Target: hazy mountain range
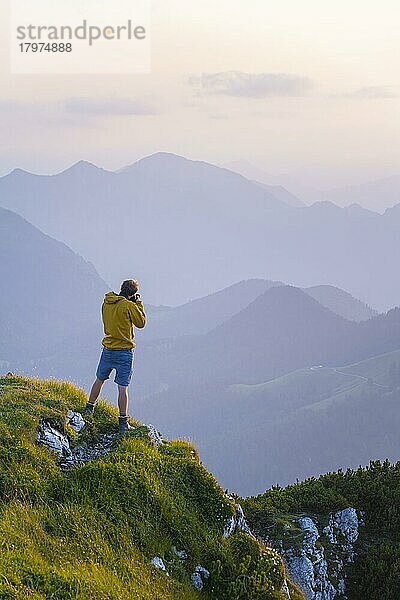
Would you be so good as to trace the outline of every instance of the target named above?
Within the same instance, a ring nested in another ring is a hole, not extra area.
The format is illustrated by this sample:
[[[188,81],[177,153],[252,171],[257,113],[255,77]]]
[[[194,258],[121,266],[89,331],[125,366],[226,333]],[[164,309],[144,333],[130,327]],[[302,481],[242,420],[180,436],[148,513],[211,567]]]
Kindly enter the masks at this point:
[[[400,202],[400,176],[396,175],[390,177],[373,180],[363,183],[319,190],[303,184],[290,175],[284,174],[278,176],[268,173],[245,160],[240,160],[227,163],[225,167],[241,174],[247,178],[273,187],[277,189],[283,186],[290,195],[292,200],[288,202],[294,205],[309,205],[319,201],[329,201],[343,207],[358,204],[364,208],[380,213]]]
[[[153,303],[177,305],[247,278],[281,280],[303,287],[330,284],[346,290],[356,297],[382,310],[397,304],[400,293],[400,281],[392,270],[393,259],[400,251],[400,210],[393,209],[380,215],[356,206],[340,208],[333,204],[321,202],[309,207],[293,206],[288,193],[247,179],[229,170],[163,153],[143,159],[117,173],[105,171],[85,162],[79,163],[57,176],[37,176],[18,170],[0,179],[0,204],[20,214],[49,234],[62,241],[94,263],[104,279],[114,288],[129,274],[140,277],[147,296]]]
[[[159,428],[169,435],[190,436],[199,445],[206,463],[226,486],[244,493],[257,492],[269,484],[290,482],[295,478],[336,468],[367,462],[371,458],[395,457],[399,453],[397,380],[400,376],[399,340],[400,336],[400,309],[379,315],[342,290],[325,286],[304,290],[265,280],[248,280],[176,308],[148,306],[149,327],[138,335],[132,410],[142,420],[156,420]],[[13,213],[1,210],[3,278],[19,299],[24,297],[21,281],[29,287],[29,303],[4,300],[2,308],[2,331],[9,327],[9,336],[2,335],[2,358],[8,368],[46,377],[52,376],[74,380],[88,387],[94,375],[100,348],[100,305],[106,286],[91,266],[63,245],[53,240]],[[346,368],[345,364],[363,360],[362,364]],[[14,269],[4,270],[4,265],[12,265]],[[114,389],[106,390],[114,399]]]
[[[355,203],[373,211],[384,212],[384,210],[400,203],[400,176],[391,176],[393,177],[384,178],[357,185],[348,186],[329,190],[323,193],[323,199],[331,201],[341,206],[347,206]]]
[[[285,278],[252,277],[177,306],[149,305],[144,292],[149,319],[148,327],[138,334],[132,409],[136,417],[153,422],[167,434],[194,437],[209,467],[217,473],[223,484],[245,494],[260,491],[268,485],[332,469],[365,463],[371,458],[396,458],[400,453],[398,436],[400,369],[400,308],[381,314],[342,288],[324,283],[331,275],[332,261],[318,285],[296,287],[287,285]],[[324,202],[308,208],[290,206],[264,188],[226,170],[159,154],[115,174],[82,163],[55,177],[38,177],[18,172],[0,180],[1,197],[56,229],[92,251],[109,266],[127,267],[144,250],[142,264],[158,265],[146,275],[149,279],[168,263],[170,270],[161,276],[171,284],[170,296],[178,299],[186,284],[193,291],[241,270],[257,247],[261,259],[289,266],[289,249],[298,269],[309,268],[309,263],[301,263],[306,252],[315,270],[319,260],[335,249],[337,274],[342,267],[349,279],[357,261],[365,265],[356,278],[374,291],[373,297],[396,296],[397,282],[391,271],[397,240],[396,224],[400,221],[400,204],[381,216],[359,208],[343,209]],[[68,378],[87,387],[94,377],[101,341],[100,304],[108,286],[90,263],[10,210],[0,209],[0,273],[5,291],[1,303],[0,328],[0,367],[45,377]],[[140,217],[139,233],[127,253],[121,253],[129,233],[130,219],[118,223],[114,218],[116,205]],[[173,236],[162,254],[159,242],[169,239],[174,230],[186,235],[187,247]],[[248,243],[233,243],[232,231],[246,232]],[[277,243],[274,253],[266,253],[265,241]],[[278,232],[281,238],[285,256],[278,254]],[[223,244],[217,248],[217,230],[222,230]],[[78,219],[80,202],[87,221]],[[351,269],[342,260],[346,249]],[[159,237],[145,238],[153,228]],[[208,234],[213,233],[213,247],[208,244]],[[374,253],[364,237],[368,232]],[[223,198],[214,211],[216,197]],[[194,184],[192,197],[187,193]]]

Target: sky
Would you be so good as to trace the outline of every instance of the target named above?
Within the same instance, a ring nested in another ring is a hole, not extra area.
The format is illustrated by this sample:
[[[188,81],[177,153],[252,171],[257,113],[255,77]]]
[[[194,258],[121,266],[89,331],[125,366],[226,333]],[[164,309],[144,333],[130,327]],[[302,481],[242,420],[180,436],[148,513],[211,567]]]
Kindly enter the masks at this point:
[[[221,164],[242,160],[249,161],[273,177],[286,174],[307,185],[323,189],[391,176],[400,173],[400,6],[395,0],[337,0],[333,2],[310,0],[201,0],[153,0],[152,5],[152,66],[149,74],[101,75],[11,75],[9,64],[9,6],[2,0],[0,11],[0,176],[17,167],[39,173],[55,173],[82,158],[109,169],[117,169],[144,156],[160,150]]]

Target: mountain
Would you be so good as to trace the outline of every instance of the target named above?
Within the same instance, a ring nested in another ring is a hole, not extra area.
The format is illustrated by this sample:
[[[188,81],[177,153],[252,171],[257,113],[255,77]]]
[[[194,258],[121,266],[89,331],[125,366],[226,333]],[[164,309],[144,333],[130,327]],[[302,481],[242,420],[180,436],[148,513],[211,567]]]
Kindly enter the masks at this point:
[[[281,201],[290,206],[295,207],[304,207],[305,205],[304,203],[291,193],[282,186],[272,186],[260,183],[259,182],[255,182],[263,188],[268,190],[276,199]]]
[[[247,306],[259,296],[272,287],[284,285],[280,282],[276,282],[259,279],[253,279],[240,282],[205,297],[194,300],[177,307],[154,311],[154,307],[149,310],[149,322],[141,337],[145,340],[154,339],[175,338],[187,335],[198,335],[207,333],[220,324],[228,320]]]
[[[174,388],[177,401],[188,389],[201,385],[216,385],[223,382],[230,383],[261,382],[301,367],[324,363],[334,365],[342,361],[349,362],[394,349],[398,343],[397,311],[393,312],[393,319],[378,318],[363,329],[325,308],[305,291],[264,280],[247,280],[205,297],[175,308],[146,306],[149,321],[145,330],[137,332],[138,351],[135,366],[135,392],[139,400],[158,392]],[[66,334],[51,354],[31,364],[21,361],[12,364],[22,372],[69,379],[85,386],[90,385],[98,358],[101,337],[100,322],[86,325],[79,336]],[[337,310],[345,308],[355,319],[359,313],[359,302],[341,291],[328,289],[326,296],[327,304],[334,303]],[[75,352],[78,344],[81,353]],[[107,392],[114,393],[109,385]]]
[[[242,281],[202,298],[197,299],[176,307],[148,307],[149,320],[146,330],[141,333],[141,340],[175,338],[187,335],[198,335],[207,333],[228,320],[245,308],[259,296],[272,287],[282,287],[285,283],[258,279]],[[378,313],[346,292],[332,286],[317,286],[303,289],[305,293],[336,314],[348,320],[357,322],[370,319]]]
[[[297,288],[287,286],[272,288],[257,298],[247,307],[208,335],[204,344],[197,343],[199,364],[208,377],[232,382],[232,372],[238,382],[257,382],[264,378],[271,378],[298,368],[302,365],[331,360],[334,353],[341,354],[346,350],[340,345],[345,335],[352,330],[353,325],[331,312]]]
[[[305,206],[306,203],[289,190],[284,187],[284,182],[288,179],[286,175],[276,176],[270,174],[257,167],[248,161],[244,160],[240,160],[238,161],[233,161],[225,165],[226,168],[242,175],[252,181],[257,182],[269,189],[274,196],[292,206],[297,207]],[[311,195],[308,198],[308,203],[315,196]]]
[[[160,341],[156,340],[141,344],[140,361],[137,366],[138,390],[144,385],[148,394],[151,387],[155,390],[164,388],[173,389],[178,396],[177,387],[184,386],[185,390],[191,386],[195,389],[199,385],[218,385],[226,383],[260,383],[301,368],[320,364],[331,366],[350,363],[397,349],[400,337],[400,308],[360,323],[351,322],[327,309],[300,289],[289,286],[271,287],[237,314],[206,334],[188,336]]]
[[[189,393],[197,393],[198,386],[216,386],[237,383],[260,383],[302,368],[320,364],[331,366],[350,363],[397,349],[400,335],[400,308],[360,323],[352,322],[332,312],[300,289],[288,286],[269,287],[263,294],[258,293],[268,282],[253,281],[248,283],[243,282],[209,297],[176,309],[163,308],[152,316],[150,306],[149,331],[138,332],[138,349],[135,367],[135,389],[139,404],[149,410],[156,410],[149,396],[168,390],[171,402],[178,402]],[[67,377],[81,384],[89,385],[97,359],[101,337],[98,323],[82,330],[79,340],[80,354],[76,353],[77,340],[75,336],[68,336],[60,342],[51,355],[35,362],[35,372],[42,376]],[[20,370],[29,373],[29,365],[18,363]],[[181,336],[171,335],[176,325]],[[229,317],[234,305],[240,311]],[[241,289],[250,295],[236,294]],[[257,297],[251,302],[251,293]]]
[[[303,596],[286,576],[285,568],[278,553],[257,541],[248,528],[240,506],[224,492],[212,475],[202,466],[195,448],[187,442],[162,440],[154,428],[132,421],[133,430],[123,438],[117,433],[118,412],[106,403],[100,403],[92,417],[85,422],[80,414],[86,402],[84,392],[66,383],[7,377],[0,379],[0,492],[1,496],[0,535],[3,545],[0,563],[0,594],[5,598],[57,598],[151,600],[230,600],[234,597],[265,600],[285,600],[289,588],[292,600],[304,600]]]
[[[6,369],[17,361],[27,361],[45,355],[55,346],[67,337],[78,337],[80,332],[91,324],[98,330],[99,310],[99,299],[107,288],[106,284],[99,276],[92,265],[76,254],[66,246],[44,234],[15,213],[0,208],[0,275],[4,291],[0,300],[0,361]]]
[[[127,276],[138,276],[148,301],[154,304],[178,305],[244,279],[259,278],[289,282],[300,287],[331,285],[347,290],[350,294],[382,311],[398,303],[400,284],[392,268],[393,259],[399,252],[400,211],[390,211],[382,215],[357,207],[341,208],[329,202],[321,202],[305,207],[293,207],[277,198],[266,188],[226,169],[160,152],[116,173],[108,172],[87,163],[79,163],[61,174],[52,176],[35,176],[18,171],[0,179],[0,205],[17,212],[50,235],[63,241],[95,264],[104,278],[115,288]]]
[[[356,185],[352,185],[325,191],[322,195],[324,199],[331,201],[341,206],[348,206],[355,203],[360,205],[367,209],[381,213],[395,205],[400,203],[400,175],[380,179]]]
[[[324,285],[311,287],[304,290],[305,292],[331,311],[349,320],[360,322],[378,315],[377,311],[355,298],[345,291],[333,286]]]
[[[239,175],[204,163],[191,161],[172,155],[161,153],[142,160],[118,173],[110,173],[87,163],[79,163],[66,171],[55,176],[33,176],[17,171],[0,180],[0,196],[2,205],[15,211],[56,238],[62,240],[96,264],[103,276],[115,287],[127,276],[137,276],[155,303],[176,304],[189,298],[198,297],[236,278],[231,274],[247,270],[248,252],[238,252],[241,242],[247,247],[254,218],[263,223],[271,211],[280,210],[284,212],[290,208],[264,189]]]
[[[267,291],[277,287],[285,287],[283,283],[260,280],[247,280],[233,285],[225,289],[178,307],[156,307],[146,304],[148,323],[145,330],[137,332],[138,349],[136,367],[136,392],[140,397],[172,385],[178,377],[185,386],[196,385],[201,379],[203,373],[207,372],[206,383],[215,384],[221,377],[230,382],[237,381],[238,373],[236,366],[230,363],[230,347],[239,349],[236,337],[232,340],[229,331],[237,328],[235,316],[249,306],[249,322],[255,321],[258,330],[249,342],[244,357],[238,356],[238,362],[244,365],[255,363],[251,346],[258,347],[260,338],[267,341],[271,338],[271,356],[260,366],[257,380],[264,381],[266,377],[275,376],[276,372],[269,371],[269,366],[278,365],[280,372],[290,371],[293,365],[288,359],[292,351],[292,346],[297,348],[302,365],[311,363],[304,363],[304,352],[297,344],[308,337],[300,334],[294,341],[289,325],[285,324],[286,312],[298,315],[298,322],[302,323],[302,306],[296,306],[297,298],[304,299],[307,306],[308,290],[293,295],[292,304],[286,305],[287,296],[291,295],[291,288],[281,292],[282,302],[277,291],[277,307],[273,302],[253,315],[250,305]],[[98,358],[101,337],[98,322],[87,325],[78,336],[66,336],[53,350],[52,354],[35,362],[33,372],[32,366],[23,362],[13,363],[21,372],[38,374],[70,379],[82,385],[88,386],[94,374],[94,367]],[[360,302],[348,296],[346,292],[329,288],[324,295],[328,305],[332,303],[339,313],[341,309],[351,318],[360,316]],[[216,327],[226,323],[226,332],[218,340],[214,339]],[[271,333],[279,314],[283,326],[280,332],[278,324],[275,338]],[[337,319],[343,326],[343,321],[329,311],[325,311],[335,320],[331,330],[336,331]],[[268,326],[269,335],[263,335],[263,321],[273,324]],[[310,298],[310,304],[319,311],[323,306]],[[339,346],[339,352],[348,343],[345,339]],[[351,323],[347,323],[346,329],[353,331]],[[329,342],[334,349],[333,339],[328,335]],[[373,340],[371,340],[369,351],[373,353]],[[282,343],[287,345],[287,349],[280,351]],[[212,364],[204,365],[210,356]],[[80,355],[76,353],[77,344],[81,350]],[[314,333],[318,336],[319,323]],[[321,359],[321,350],[316,355]],[[100,306],[102,297],[97,300]]]

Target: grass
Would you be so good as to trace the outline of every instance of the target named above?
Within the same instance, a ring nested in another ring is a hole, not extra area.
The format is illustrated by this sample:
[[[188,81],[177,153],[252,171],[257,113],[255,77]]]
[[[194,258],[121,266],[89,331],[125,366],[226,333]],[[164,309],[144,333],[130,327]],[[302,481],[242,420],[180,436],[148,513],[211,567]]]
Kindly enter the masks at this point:
[[[68,434],[74,443],[91,442],[100,434],[117,430],[117,411],[105,402],[100,403],[79,439],[66,425],[67,410],[82,410],[86,402],[85,393],[70,384],[56,381],[41,381],[11,376],[0,379],[0,599],[41,599],[112,600],[121,598],[147,600],[212,598],[219,599],[278,599],[283,597],[280,591],[284,576],[283,565],[278,555],[244,534],[236,533],[226,540],[222,536],[225,520],[234,513],[234,506],[213,477],[200,463],[196,450],[191,444],[180,440],[167,443],[159,449],[153,447],[148,438],[146,428],[137,424],[137,428],[123,438],[118,437],[115,449],[108,455],[79,467],[60,471],[56,456],[37,444],[36,439],[40,419],[45,419]],[[212,573],[202,594],[195,591],[190,581],[190,575],[199,563]],[[162,556],[169,573],[168,577],[149,562],[153,556]],[[189,559],[181,560],[172,552],[172,546],[186,550]],[[301,598],[293,588],[293,599]]]

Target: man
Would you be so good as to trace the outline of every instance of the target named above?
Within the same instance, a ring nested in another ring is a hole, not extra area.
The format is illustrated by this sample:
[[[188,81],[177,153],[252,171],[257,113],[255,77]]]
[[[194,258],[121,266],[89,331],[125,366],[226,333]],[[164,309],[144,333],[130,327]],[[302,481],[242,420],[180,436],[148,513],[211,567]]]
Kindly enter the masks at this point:
[[[119,428],[120,433],[124,433],[131,428],[128,422],[128,387],[130,383],[133,371],[134,349],[136,345],[134,341],[134,327],[144,328],[146,323],[146,317],[143,304],[138,293],[139,285],[138,280],[127,280],[122,283],[121,290],[118,295],[112,292],[106,294],[102,307],[102,315],[105,336],[102,341],[103,349],[97,370],[96,379],[93,385],[84,413],[86,415],[92,414],[103,385],[110,376],[112,369],[116,370],[115,382],[118,386]]]

